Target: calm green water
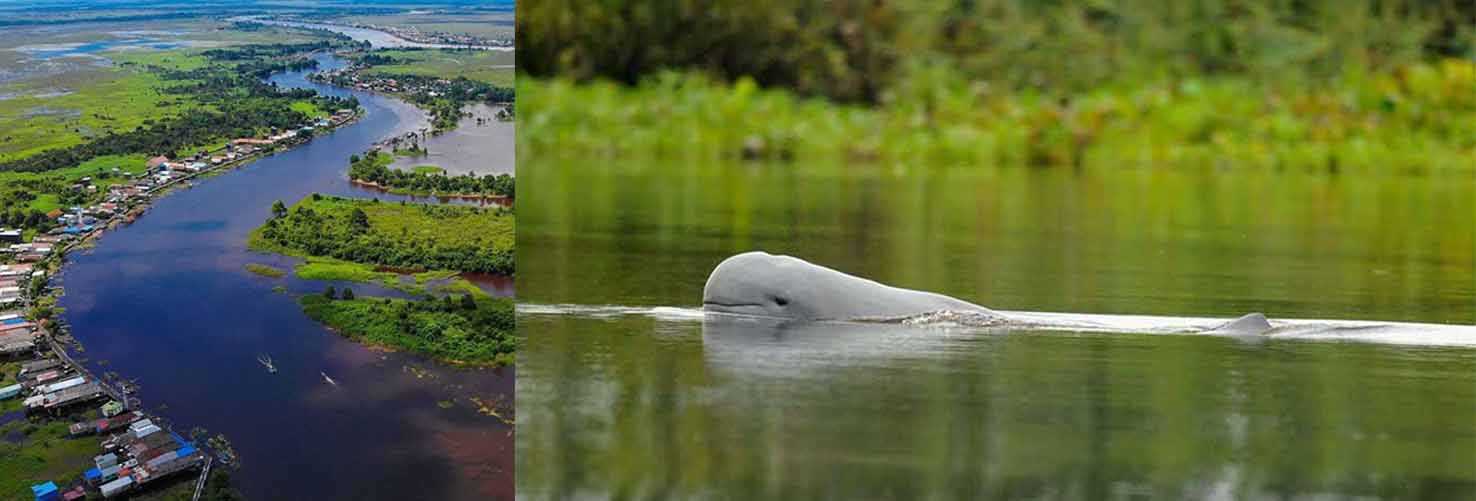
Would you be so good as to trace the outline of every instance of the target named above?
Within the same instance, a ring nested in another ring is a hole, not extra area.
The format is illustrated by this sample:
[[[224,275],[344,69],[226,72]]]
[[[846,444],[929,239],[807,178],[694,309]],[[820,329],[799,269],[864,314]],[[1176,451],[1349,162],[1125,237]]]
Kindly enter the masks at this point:
[[[519,497],[905,498],[1016,497],[1045,498],[1251,498],[1298,495],[1476,498],[1476,349],[1187,336],[959,331],[856,325],[788,325],[692,316],[689,310],[645,309],[615,316],[542,307],[520,316],[517,472]],[[696,308],[707,272],[728,254],[757,249],[786,253],[891,284],[942,292],[999,309],[1226,317],[1259,310],[1274,318],[1334,318],[1476,324],[1476,177],[1471,172],[1380,177],[1142,169],[1076,173],[1066,170],[918,168],[521,161],[520,165],[519,298],[526,303]]]

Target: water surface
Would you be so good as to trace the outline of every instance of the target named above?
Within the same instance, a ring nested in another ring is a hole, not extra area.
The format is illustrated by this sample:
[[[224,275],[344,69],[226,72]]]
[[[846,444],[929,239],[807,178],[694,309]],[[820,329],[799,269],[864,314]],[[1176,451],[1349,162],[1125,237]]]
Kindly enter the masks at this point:
[[[752,249],[786,253],[891,284],[945,293],[1002,310],[1224,318],[1259,310],[1274,318],[1476,324],[1476,177],[1470,170],[1433,168],[1422,173],[1344,175],[1298,172],[1155,169],[1084,170],[935,166],[807,165],[523,159],[519,184],[519,236],[520,312],[518,496],[781,498],[1245,498],[1289,496],[1470,498],[1476,490],[1476,349],[1441,345],[1442,329],[1431,327],[1425,347],[1416,328],[1409,343],[995,329],[921,329],[890,325],[792,324],[694,314],[706,276],[723,257]]]
[[[244,463],[237,477],[241,490],[254,499],[468,499],[511,498],[512,429],[496,418],[479,413],[473,397],[489,404],[508,397],[513,387],[513,370],[455,370],[410,354],[384,353],[344,339],[302,315],[294,295],[319,291],[325,284],[260,277],[243,269],[249,262],[289,265],[282,257],[256,254],[245,249],[247,234],[267,218],[274,199],[291,203],[314,192],[395,200],[399,197],[356,188],[346,179],[347,159],[380,139],[426,125],[423,112],[390,97],[355,92],[368,113],[360,122],[161,199],[136,223],[104,235],[93,250],[74,254],[62,274],[64,317],[83,346],[91,367],[139,381],[143,404],[185,431],[200,426],[229,437]],[[313,88],[326,94],[347,95],[347,91],[308,82],[300,72],[273,77],[278,85]],[[258,354],[270,354],[280,372],[269,375],[257,361]],[[361,293],[387,293],[370,285],[352,284]],[[321,55],[321,68],[332,68],[342,62]],[[289,287],[287,293],[272,292],[277,284]]]
[[[503,107],[480,103],[465,106],[462,112],[470,114],[459,119],[457,128],[429,138],[423,143],[429,153],[424,156],[397,158],[389,167],[408,170],[421,165],[433,165],[441,168],[449,175],[475,174],[479,176],[490,174],[513,174],[515,170],[514,139],[515,123],[497,120],[496,112]]]

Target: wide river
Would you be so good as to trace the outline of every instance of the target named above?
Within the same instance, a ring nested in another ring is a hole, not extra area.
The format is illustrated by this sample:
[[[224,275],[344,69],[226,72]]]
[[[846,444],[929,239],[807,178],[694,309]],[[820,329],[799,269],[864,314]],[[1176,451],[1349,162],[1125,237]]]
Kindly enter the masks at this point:
[[[498,419],[479,413],[473,398],[491,405],[512,395],[513,370],[456,370],[409,354],[378,352],[346,340],[304,316],[294,295],[321,291],[325,283],[260,277],[242,268],[249,261],[291,266],[285,258],[257,254],[244,248],[249,231],[264,222],[275,199],[290,204],[314,192],[395,200],[401,197],[357,189],[346,180],[347,159],[385,137],[426,126],[425,114],[407,103],[382,95],[353,92],[368,114],[359,122],[165,197],[134,224],[105,234],[93,250],[73,254],[62,275],[64,317],[85,349],[81,354],[95,371],[111,371],[138,382],[145,407],[171,421],[182,434],[197,426],[228,436],[243,461],[237,484],[252,499],[507,499],[512,497],[512,428]],[[304,72],[273,76],[278,85],[311,88],[325,94],[344,96],[351,92],[306,81]],[[259,354],[269,354],[280,371],[271,375],[256,361]],[[322,69],[342,64],[329,56],[318,56]],[[360,283],[351,285],[362,294],[383,291]],[[276,285],[288,286],[289,293],[272,292]]]
[[[722,258],[751,249],[785,253],[895,285],[937,291],[1003,310],[1225,318],[1261,310],[1273,319],[1346,319],[1476,325],[1476,178],[1468,166],[1432,166],[1427,172],[1358,174],[1152,168],[1085,170],[954,166],[796,165],[524,159],[519,167],[519,319],[517,489],[519,498],[908,499],[1043,498],[1047,499],[1476,498],[1476,358],[1471,327],[1401,326],[1399,343],[1327,340],[839,324],[789,324],[704,316],[698,309],[706,276]],[[1354,328],[1351,339],[1381,339]]]

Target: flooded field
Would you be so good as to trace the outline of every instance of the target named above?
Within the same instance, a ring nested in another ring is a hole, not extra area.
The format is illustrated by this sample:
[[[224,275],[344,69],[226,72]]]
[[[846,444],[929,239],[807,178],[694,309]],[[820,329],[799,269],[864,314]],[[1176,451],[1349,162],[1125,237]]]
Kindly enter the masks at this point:
[[[499,121],[495,115],[501,107],[487,104],[473,104],[465,107],[464,111],[469,114],[461,119],[456,129],[431,138],[424,143],[429,153],[425,156],[397,158],[390,167],[409,171],[418,166],[432,165],[441,168],[449,175],[473,173],[477,175],[515,173],[514,122]]]

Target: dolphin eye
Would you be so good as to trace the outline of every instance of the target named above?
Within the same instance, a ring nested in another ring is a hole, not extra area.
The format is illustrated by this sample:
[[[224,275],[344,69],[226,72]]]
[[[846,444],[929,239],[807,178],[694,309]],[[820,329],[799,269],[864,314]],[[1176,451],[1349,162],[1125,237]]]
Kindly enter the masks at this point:
[[[786,306],[789,302],[787,298],[775,296],[774,301],[778,306]]]

